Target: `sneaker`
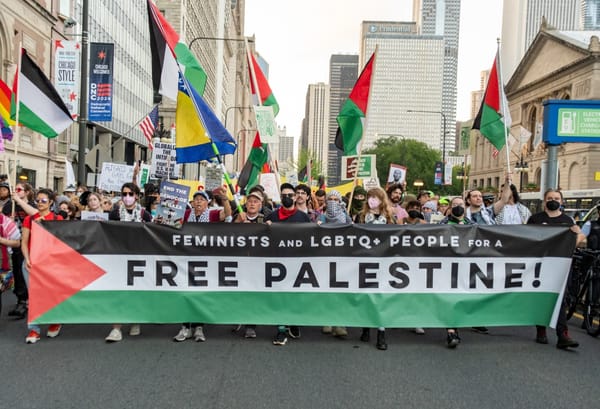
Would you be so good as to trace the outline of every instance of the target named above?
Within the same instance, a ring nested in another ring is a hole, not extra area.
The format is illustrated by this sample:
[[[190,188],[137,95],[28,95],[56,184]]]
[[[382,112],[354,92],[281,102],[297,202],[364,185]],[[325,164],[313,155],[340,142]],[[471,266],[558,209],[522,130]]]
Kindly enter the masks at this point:
[[[377,337],[376,348],[380,350],[387,350],[387,344],[385,340],[385,331],[379,330],[377,332]]]
[[[325,326],[323,327],[322,328],[322,333],[325,334],[331,334],[332,332],[332,326]]]
[[[369,342],[370,340],[370,329],[368,328],[363,328],[362,331],[360,338],[361,341],[364,342]]]
[[[129,335],[132,336],[139,336],[141,333],[141,328],[139,324],[134,324],[130,326]]]
[[[205,342],[206,340],[206,338],[203,332],[203,327],[201,326],[197,326],[194,332],[194,340],[197,342]]]
[[[423,328],[419,327],[415,328],[414,327],[414,332],[419,335],[423,335],[425,334],[425,330]]]
[[[182,342],[192,337],[192,333],[191,328],[188,328],[184,326],[183,325],[177,335],[173,338],[173,341],[180,342]]]
[[[8,316],[15,317],[18,319],[22,319],[26,317],[28,312],[28,304],[25,300],[25,302],[18,302],[15,307],[15,308],[11,310],[8,312]]]
[[[333,336],[338,337],[346,337],[348,334],[346,327],[333,327],[332,332]]]
[[[482,334],[489,334],[489,329],[486,327],[472,327],[472,330],[475,332]]]
[[[537,328],[537,330],[535,342],[541,344],[548,344],[548,340],[545,327],[541,327],[543,328]]]
[[[256,338],[256,332],[254,328],[246,328],[244,336],[246,338]]]
[[[457,332],[448,332],[447,335],[447,346],[452,349],[456,348],[461,341],[459,336]]]
[[[52,338],[54,338],[58,336],[61,330],[62,326],[59,324],[53,324],[49,326],[47,333],[47,337]]]
[[[559,336],[556,346],[556,347],[560,349],[575,348],[579,346],[579,343],[571,338],[570,337],[567,330],[562,334],[562,336]]]
[[[121,330],[117,328],[113,328],[105,339],[105,341],[109,343],[118,342],[122,340],[122,334]]]
[[[30,331],[28,335],[25,340],[26,343],[29,344],[33,344],[39,341],[40,339],[40,335],[37,331],[31,330]]]
[[[290,326],[288,330],[288,333],[291,338],[296,339],[300,338],[301,337],[300,328],[297,326]]]
[[[287,339],[286,334],[285,332],[278,331],[273,341],[273,344],[276,345],[284,345],[287,343]]]

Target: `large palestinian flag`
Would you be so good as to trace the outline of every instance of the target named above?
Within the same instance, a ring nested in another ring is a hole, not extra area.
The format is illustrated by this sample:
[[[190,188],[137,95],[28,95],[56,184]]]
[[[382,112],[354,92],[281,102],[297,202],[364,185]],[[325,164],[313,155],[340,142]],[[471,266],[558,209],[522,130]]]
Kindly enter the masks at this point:
[[[185,322],[314,325],[334,325],[364,327],[464,327],[486,325],[548,325],[555,321],[569,269],[575,238],[567,227],[543,226],[358,226],[341,226],[324,229],[312,224],[227,224],[193,223],[176,230],[153,224],[85,221],[33,223],[32,232],[29,320],[39,323],[176,323]]]

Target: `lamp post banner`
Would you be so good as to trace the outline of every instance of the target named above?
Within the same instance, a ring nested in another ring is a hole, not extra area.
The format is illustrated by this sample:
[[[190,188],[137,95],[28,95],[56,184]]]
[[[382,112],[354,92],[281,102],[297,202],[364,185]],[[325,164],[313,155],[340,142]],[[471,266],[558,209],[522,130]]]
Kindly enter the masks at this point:
[[[39,323],[166,323],[199,322],[219,324],[250,324],[331,325],[365,327],[451,327],[525,325],[550,325],[555,324],[575,245],[575,235],[565,226],[491,226],[433,225],[411,226],[381,225],[338,225],[333,227],[310,224],[185,224],[181,230],[154,224],[94,221],[34,223],[32,228],[29,321]]]

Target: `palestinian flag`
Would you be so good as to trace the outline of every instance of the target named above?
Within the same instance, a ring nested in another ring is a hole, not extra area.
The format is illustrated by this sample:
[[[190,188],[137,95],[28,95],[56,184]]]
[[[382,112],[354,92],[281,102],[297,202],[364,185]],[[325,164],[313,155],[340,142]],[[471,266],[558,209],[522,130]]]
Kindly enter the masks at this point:
[[[238,187],[247,191],[259,183],[259,176],[263,169],[266,165],[268,160],[268,153],[267,144],[261,144],[260,137],[258,131],[255,136],[251,151],[245,164],[242,169],[238,178]]]
[[[261,95],[260,96],[260,105],[267,106],[271,106],[273,109],[273,115],[276,117],[279,111],[279,106],[263,72],[262,71],[253,54],[249,52],[249,57],[251,61],[248,62],[252,64],[256,85],[249,65],[251,84],[251,91],[253,95]],[[257,87],[258,89],[258,94],[257,93]]]
[[[19,120],[20,124],[49,138],[55,137],[69,127],[73,122],[71,115],[57,91],[42,71],[27,54],[26,50],[22,49],[22,57],[21,66],[15,75],[11,105],[11,118],[16,119],[16,101],[19,100]]]
[[[375,58],[375,52],[370,58],[357,80],[350,94],[348,99],[343,106],[337,118],[337,121],[339,126],[336,135],[335,144],[337,148],[343,151],[345,156],[357,155],[357,147],[363,135],[364,129],[364,123],[367,112],[367,108]]]
[[[499,54],[497,53],[494,63],[490,72],[487,86],[480,109],[474,121],[472,129],[477,129],[499,151],[503,148],[506,143],[506,138],[510,131],[511,121],[505,94],[504,95],[503,85],[500,80],[500,67]]]

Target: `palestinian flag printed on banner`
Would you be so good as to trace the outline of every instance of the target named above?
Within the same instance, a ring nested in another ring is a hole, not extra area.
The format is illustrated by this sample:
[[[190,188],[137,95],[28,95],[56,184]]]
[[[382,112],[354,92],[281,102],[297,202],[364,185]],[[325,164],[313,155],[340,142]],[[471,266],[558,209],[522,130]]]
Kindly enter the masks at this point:
[[[412,226],[348,226],[323,229],[311,224],[281,225],[191,223],[176,231],[152,224],[82,221],[77,223],[57,222],[34,223],[32,228],[29,320],[38,323],[169,323],[192,322],[276,325],[283,321],[291,325],[375,327],[465,327],[487,325],[546,325],[555,323],[576,239],[567,226],[513,226],[509,229],[483,226],[430,226],[425,230]]]

